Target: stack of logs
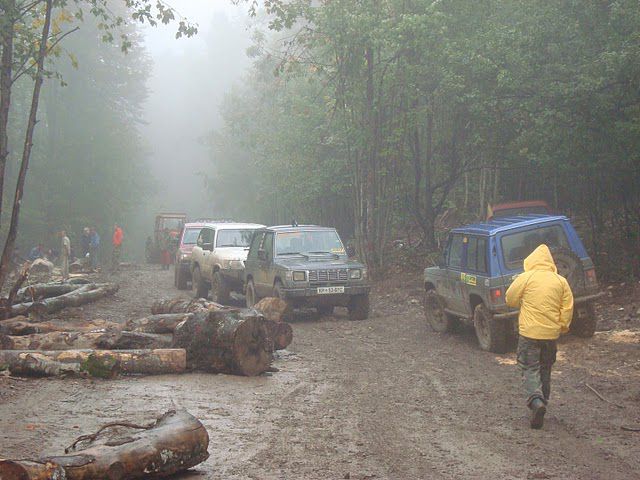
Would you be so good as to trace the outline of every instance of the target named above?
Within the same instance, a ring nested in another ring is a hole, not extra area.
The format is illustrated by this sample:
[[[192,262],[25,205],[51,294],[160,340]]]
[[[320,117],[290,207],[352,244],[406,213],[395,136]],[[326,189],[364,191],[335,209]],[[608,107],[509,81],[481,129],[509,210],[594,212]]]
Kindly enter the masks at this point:
[[[152,307],[152,315],[122,323],[104,321],[44,320],[42,315],[56,312],[67,306],[76,306],[117,291],[117,285],[79,285],[64,283],[32,286],[17,293],[16,312],[31,314],[29,318],[22,316],[0,321],[0,366],[6,366],[13,375],[51,376],[72,373],[108,378],[119,374],[151,374],[178,373],[190,369],[250,376],[258,375],[270,369],[274,351],[288,347],[292,339],[292,329],[286,321],[292,315],[286,303],[276,298],[264,299],[252,310],[226,307],[203,299],[178,299],[156,302]]]

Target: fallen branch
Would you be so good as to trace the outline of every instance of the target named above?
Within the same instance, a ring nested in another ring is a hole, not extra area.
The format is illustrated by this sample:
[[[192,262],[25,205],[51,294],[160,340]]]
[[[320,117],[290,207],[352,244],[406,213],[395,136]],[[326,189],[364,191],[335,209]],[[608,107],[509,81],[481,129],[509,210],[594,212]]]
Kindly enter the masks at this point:
[[[129,479],[165,477],[186,470],[203,462],[209,457],[208,449],[209,437],[206,429],[200,421],[184,410],[167,412],[150,425],[142,426],[126,422],[115,422],[102,428],[94,434],[81,436],[68,450],[70,453],[66,455],[45,457],[35,460],[0,460],[0,478],[10,480],[37,480],[59,478],[70,480],[103,479]],[[100,439],[111,428],[129,429],[123,432],[111,431],[108,439]],[[76,449],[78,443],[86,444],[85,448]]]
[[[27,309],[27,313],[34,313],[37,315],[49,314],[57,312],[68,307],[76,307],[93,302],[106,296],[115,294],[119,289],[119,285],[108,283],[106,284],[87,284],[71,292],[55,297],[44,299],[34,303]]]
[[[635,427],[621,426],[621,429],[625,431],[634,432],[640,432],[640,427]]]
[[[80,288],[82,284],[69,283],[44,283],[34,284],[23,288],[18,291],[16,297],[16,303],[28,303],[46,298],[57,296],[71,292]]]
[[[604,397],[594,388],[587,383],[585,381],[585,386],[591,390],[599,399],[614,406],[618,408],[624,409],[626,407],[624,406],[616,403],[609,400]]]
[[[111,378],[119,373],[128,374],[157,374],[180,373],[186,371],[186,353],[184,349],[156,349],[154,350],[74,350],[50,351],[24,351],[8,350],[0,351],[0,365],[6,366],[12,375],[23,376],[54,376],[72,373],[91,376]]]

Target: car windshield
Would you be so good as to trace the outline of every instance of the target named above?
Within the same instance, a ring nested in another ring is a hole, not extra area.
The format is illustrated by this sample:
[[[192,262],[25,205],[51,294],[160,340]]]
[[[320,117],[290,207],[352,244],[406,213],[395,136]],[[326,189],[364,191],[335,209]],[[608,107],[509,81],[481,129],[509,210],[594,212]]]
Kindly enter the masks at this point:
[[[523,231],[503,236],[501,241],[504,261],[506,267],[510,270],[523,269],[523,260],[541,244],[546,244],[550,249],[561,248],[570,248],[564,230],[561,225],[552,225],[531,230]]]
[[[276,243],[276,254],[281,255],[304,254],[328,254],[341,255],[345,254],[345,250],[340,238],[335,230],[318,230],[314,231],[281,232],[277,234]]]
[[[216,243],[216,247],[249,247],[250,242],[254,231],[253,229],[222,229],[218,231]]]
[[[195,245],[198,237],[201,230],[201,228],[188,228],[190,229],[186,229],[183,235],[182,242],[183,245]]]

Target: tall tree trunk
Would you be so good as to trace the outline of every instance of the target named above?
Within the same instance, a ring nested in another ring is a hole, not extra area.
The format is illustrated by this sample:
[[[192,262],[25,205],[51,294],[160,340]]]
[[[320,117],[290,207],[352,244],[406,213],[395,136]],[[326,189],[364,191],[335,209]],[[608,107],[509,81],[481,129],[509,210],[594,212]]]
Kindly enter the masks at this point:
[[[4,186],[5,170],[8,154],[8,123],[11,97],[13,50],[14,34],[15,0],[6,0],[2,13],[4,20],[0,26],[0,42],[2,49],[2,54],[0,62],[0,221],[2,211]]]
[[[17,234],[20,210],[33,141],[33,136],[37,120],[37,114],[40,94],[44,76],[44,62],[47,55],[47,42],[49,35],[53,5],[53,0],[46,0],[45,9],[45,15],[40,42],[37,61],[37,68],[34,83],[31,105],[27,126],[20,169],[17,182],[9,230],[0,261],[0,290],[4,284],[9,272]]]

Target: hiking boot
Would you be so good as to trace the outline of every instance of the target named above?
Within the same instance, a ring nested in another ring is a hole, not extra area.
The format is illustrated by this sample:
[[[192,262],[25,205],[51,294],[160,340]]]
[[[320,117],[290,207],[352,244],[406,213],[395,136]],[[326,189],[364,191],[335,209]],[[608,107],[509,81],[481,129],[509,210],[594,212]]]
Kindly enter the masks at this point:
[[[530,424],[531,428],[536,429],[541,429],[543,425],[544,420],[544,416],[546,412],[546,405],[541,399],[537,398],[532,401],[530,406],[531,410],[531,415]]]

